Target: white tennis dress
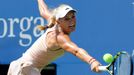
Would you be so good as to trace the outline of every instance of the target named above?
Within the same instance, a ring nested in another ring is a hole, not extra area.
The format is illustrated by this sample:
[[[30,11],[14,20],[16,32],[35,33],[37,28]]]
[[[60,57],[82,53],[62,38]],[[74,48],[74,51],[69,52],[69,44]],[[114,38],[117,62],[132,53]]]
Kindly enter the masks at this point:
[[[36,40],[34,44],[24,53],[22,57],[14,61],[12,61],[8,70],[8,74],[6,75],[40,75],[40,72],[43,67],[47,65],[60,56],[64,54],[64,50],[58,46],[54,46],[56,47],[53,49],[47,47],[46,40],[46,35],[50,32],[56,30],[57,26],[56,24],[54,27],[50,28],[48,28],[44,34]]]

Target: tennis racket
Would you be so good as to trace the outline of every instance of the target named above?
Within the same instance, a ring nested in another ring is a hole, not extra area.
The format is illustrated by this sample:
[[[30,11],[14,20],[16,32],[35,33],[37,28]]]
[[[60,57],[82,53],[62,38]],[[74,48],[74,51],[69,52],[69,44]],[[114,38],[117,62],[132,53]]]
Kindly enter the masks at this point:
[[[114,57],[112,62],[106,66],[99,66],[99,70],[102,71],[106,71],[111,75],[132,75],[133,70],[133,66],[131,56],[125,51],[120,51],[122,52],[118,52]]]

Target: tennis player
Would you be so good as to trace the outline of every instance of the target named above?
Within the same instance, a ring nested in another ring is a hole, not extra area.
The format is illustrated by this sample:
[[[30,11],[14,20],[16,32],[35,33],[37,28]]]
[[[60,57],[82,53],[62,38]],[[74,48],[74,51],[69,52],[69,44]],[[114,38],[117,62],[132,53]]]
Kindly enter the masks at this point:
[[[76,26],[76,19],[75,15],[76,11],[71,7],[68,5],[63,4],[56,8],[52,11],[49,10],[43,0],[38,0],[39,9],[41,16],[47,20],[48,22],[48,24],[44,26],[38,26],[39,29],[43,30],[47,29],[45,33],[35,41],[35,42],[20,58],[16,60],[11,62],[8,72],[8,75],[40,75],[40,71],[41,71],[43,67],[47,65],[65,53],[66,51],[71,53],[79,58],[90,65],[91,65],[91,70],[96,71],[94,72],[99,72],[98,65],[99,67],[100,63],[86,52],[85,50],[79,47],[73,42],[71,41],[70,36],[69,38],[70,33],[74,31]]]

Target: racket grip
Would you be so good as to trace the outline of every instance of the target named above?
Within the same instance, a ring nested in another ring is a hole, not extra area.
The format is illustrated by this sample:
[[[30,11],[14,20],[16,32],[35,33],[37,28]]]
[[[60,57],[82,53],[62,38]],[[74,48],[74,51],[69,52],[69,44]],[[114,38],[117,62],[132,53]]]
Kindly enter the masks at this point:
[[[100,66],[97,68],[101,71],[107,71],[107,66]]]

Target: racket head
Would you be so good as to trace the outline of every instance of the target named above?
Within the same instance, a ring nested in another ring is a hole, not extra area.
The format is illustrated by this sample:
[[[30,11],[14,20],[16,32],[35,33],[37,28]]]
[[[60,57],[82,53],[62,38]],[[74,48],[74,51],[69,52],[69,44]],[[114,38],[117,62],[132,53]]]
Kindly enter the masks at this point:
[[[118,74],[116,75],[132,75],[133,69],[132,57],[126,52],[126,53],[120,55],[120,56],[117,61],[118,61],[117,66],[117,73],[114,75]]]
[[[132,63],[132,59],[130,55],[125,51],[120,51],[122,52],[118,52],[114,57],[113,62],[110,63],[107,67],[108,71],[110,75],[132,75],[133,66]]]

